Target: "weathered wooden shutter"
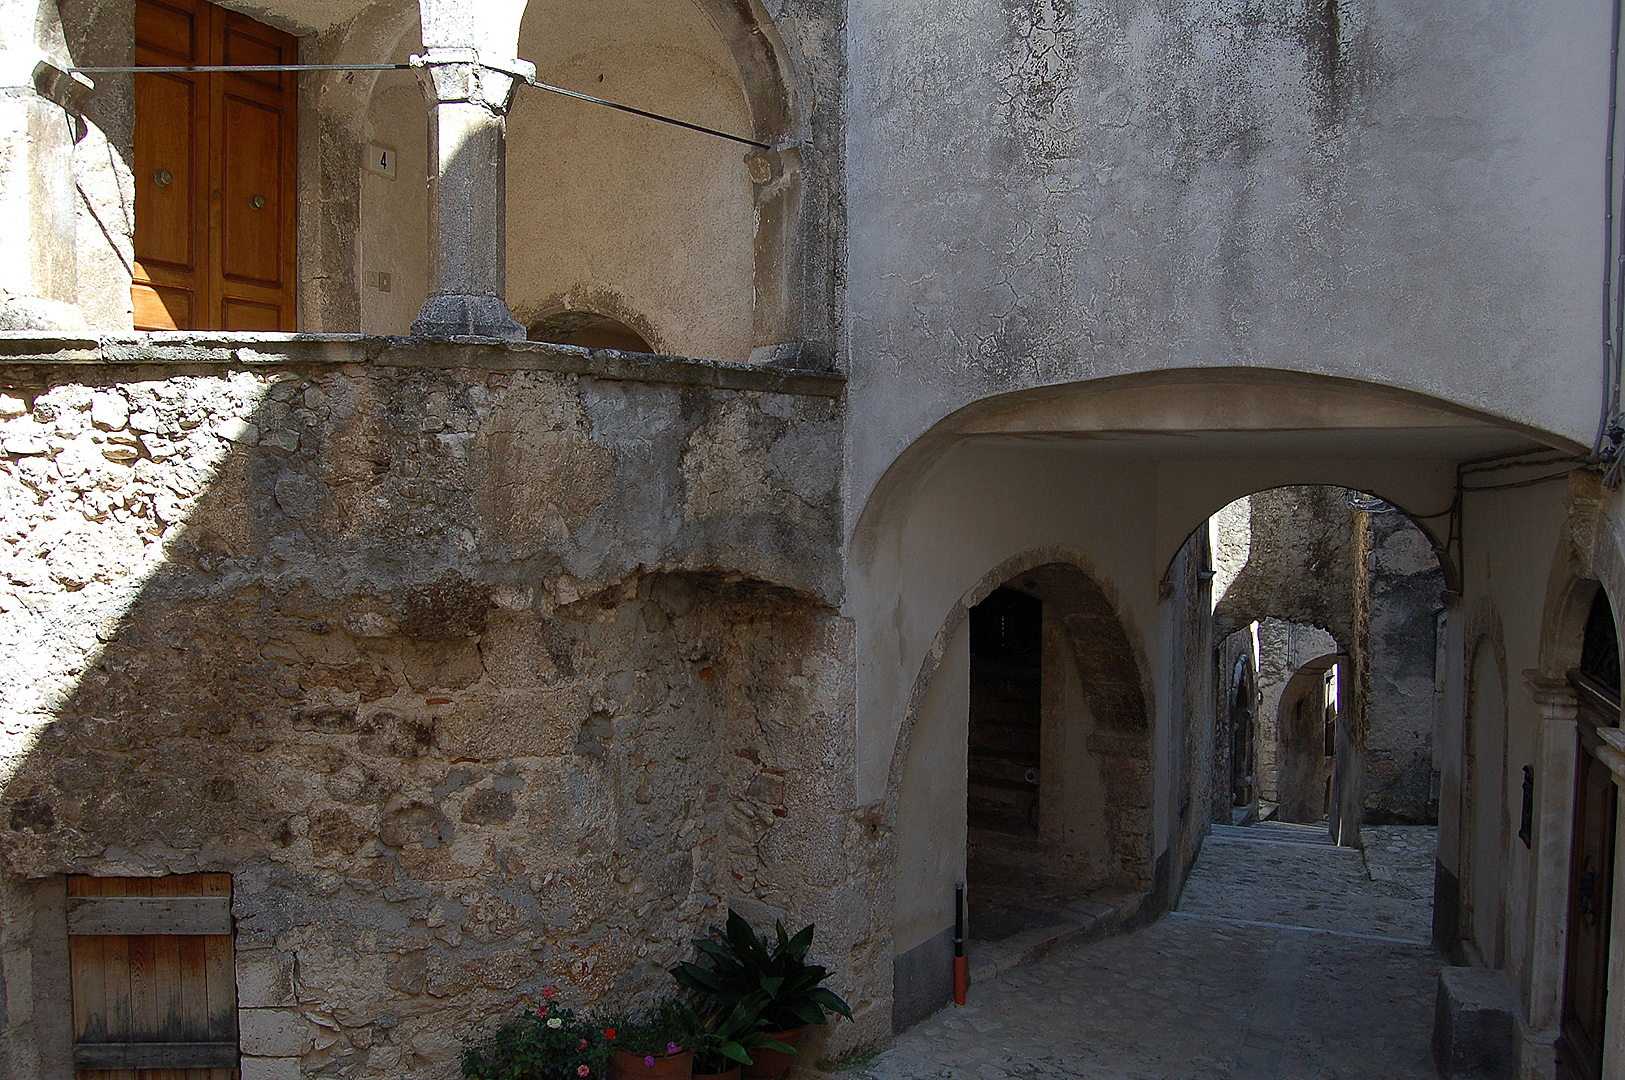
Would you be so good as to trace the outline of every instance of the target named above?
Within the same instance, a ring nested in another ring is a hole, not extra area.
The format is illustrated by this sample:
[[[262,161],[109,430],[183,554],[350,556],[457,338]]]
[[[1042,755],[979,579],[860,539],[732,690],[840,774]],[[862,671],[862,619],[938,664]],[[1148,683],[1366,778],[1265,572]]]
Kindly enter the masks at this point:
[[[236,992],[230,907],[231,879],[229,874],[197,874],[143,879],[69,877],[67,907],[74,1021],[76,1075],[83,1080],[237,1080]]]

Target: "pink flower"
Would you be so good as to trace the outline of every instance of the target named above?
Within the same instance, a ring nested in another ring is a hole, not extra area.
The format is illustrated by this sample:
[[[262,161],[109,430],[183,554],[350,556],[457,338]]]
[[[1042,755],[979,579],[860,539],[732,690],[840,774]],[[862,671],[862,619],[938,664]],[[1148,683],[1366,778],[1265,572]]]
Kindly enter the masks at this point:
[[[557,994],[557,988],[554,986],[549,986],[544,988],[541,992],[544,999],[549,1000],[553,999]]]
[[[538,1007],[535,1014],[540,1018],[546,1018],[548,1011],[548,1007],[544,1005],[545,1006]]]
[[[644,1060],[645,1067],[652,1067],[654,1063],[654,1059],[652,1055],[647,1055]]]
[[[578,1076],[583,1078],[588,1076],[590,1072],[589,1065],[583,1064],[578,1066],[577,1073]]]
[[[588,1040],[584,1038],[580,1038],[578,1045],[578,1050],[586,1049],[588,1045]]]
[[[679,1046],[674,1042],[669,1042],[666,1049],[668,1054],[674,1054],[678,1052]]]

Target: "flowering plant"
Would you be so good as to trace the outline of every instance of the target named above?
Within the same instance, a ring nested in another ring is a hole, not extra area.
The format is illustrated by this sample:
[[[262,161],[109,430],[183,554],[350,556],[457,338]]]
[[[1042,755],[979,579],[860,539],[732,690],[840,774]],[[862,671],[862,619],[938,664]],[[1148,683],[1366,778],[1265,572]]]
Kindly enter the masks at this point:
[[[568,1008],[554,1003],[558,991],[550,986],[543,991],[543,1003],[531,1005],[479,1041],[466,1045],[462,1056],[462,1075],[473,1080],[587,1080],[604,1075],[603,1063],[612,1045],[601,1028]]]
[[[643,1058],[645,1066],[652,1066],[655,1059],[677,1054],[692,1048],[692,1040],[697,1024],[694,1014],[681,1002],[667,999],[648,1012],[634,1015],[625,1014],[604,1018],[601,1023],[610,1052],[626,1053]]]

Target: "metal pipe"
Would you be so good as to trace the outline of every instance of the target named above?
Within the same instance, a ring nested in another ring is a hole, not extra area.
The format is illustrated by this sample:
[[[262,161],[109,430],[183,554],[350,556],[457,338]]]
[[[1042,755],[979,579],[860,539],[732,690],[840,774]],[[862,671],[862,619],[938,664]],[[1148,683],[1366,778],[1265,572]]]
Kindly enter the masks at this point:
[[[1619,90],[1619,55],[1621,31],[1622,0],[1614,0],[1612,7],[1610,83],[1608,126],[1605,144],[1605,225],[1604,274],[1604,379],[1602,408],[1592,454],[1594,458],[1601,456],[1603,444],[1619,414],[1620,336],[1625,330],[1625,291],[1615,297],[1614,260],[1615,220],[1614,199],[1614,166]],[[1622,243],[1620,272],[1625,276],[1625,242]],[[1617,315],[1610,318],[1609,304],[1614,303]]]
[[[413,69],[413,64],[327,64],[118,66],[75,67],[68,69],[70,73],[86,74],[140,74],[290,72],[388,71]],[[520,78],[525,84],[548,92],[613,109],[762,150],[772,150],[772,145],[682,120],[541,82],[533,78]]]
[[[127,66],[76,67],[68,69],[70,73],[94,74],[181,73],[295,72],[314,71],[339,71],[408,70],[410,64],[290,64],[286,65],[184,65],[162,66],[155,65]]]
[[[955,891],[954,959],[953,964],[954,988],[954,999],[957,1006],[966,1004],[968,973],[964,945],[964,882],[956,882]]]

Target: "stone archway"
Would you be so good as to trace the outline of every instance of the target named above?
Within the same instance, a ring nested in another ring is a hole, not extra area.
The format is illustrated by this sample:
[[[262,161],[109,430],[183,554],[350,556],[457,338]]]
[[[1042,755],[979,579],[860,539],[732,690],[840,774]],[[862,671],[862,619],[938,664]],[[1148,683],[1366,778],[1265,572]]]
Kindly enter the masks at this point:
[[[1337,654],[1325,654],[1301,666],[1291,677],[1282,693],[1278,710],[1279,770],[1277,782],[1278,818],[1290,822],[1318,824],[1325,820],[1331,805],[1330,782],[1335,749],[1326,733],[1336,718],[1336,702],[1328,700],[1327,674],[1337,668]]]
[[[894,1027],[901,1029],[926,1016],[948,998],[955,881],[968,881],[972,940],[1003,940],[1029,931],[1038,923],[1078,917],[1091,898],[1109,897],[1111,913],[1137,909],[1151,888],[1151,696],[1136,636],[1111,591],[1077,559],[1058,552],[1036,552],[1011,560],[988,575],[955,604],[921,673],[893,764],[891,797],[897,855],[894,906]],[[969,823],[970,714],[975,663],[971,649],[973,609],[1001,589],[1036,603],[1041,610],[1037,665],[1038,749],[1031,826]]]

